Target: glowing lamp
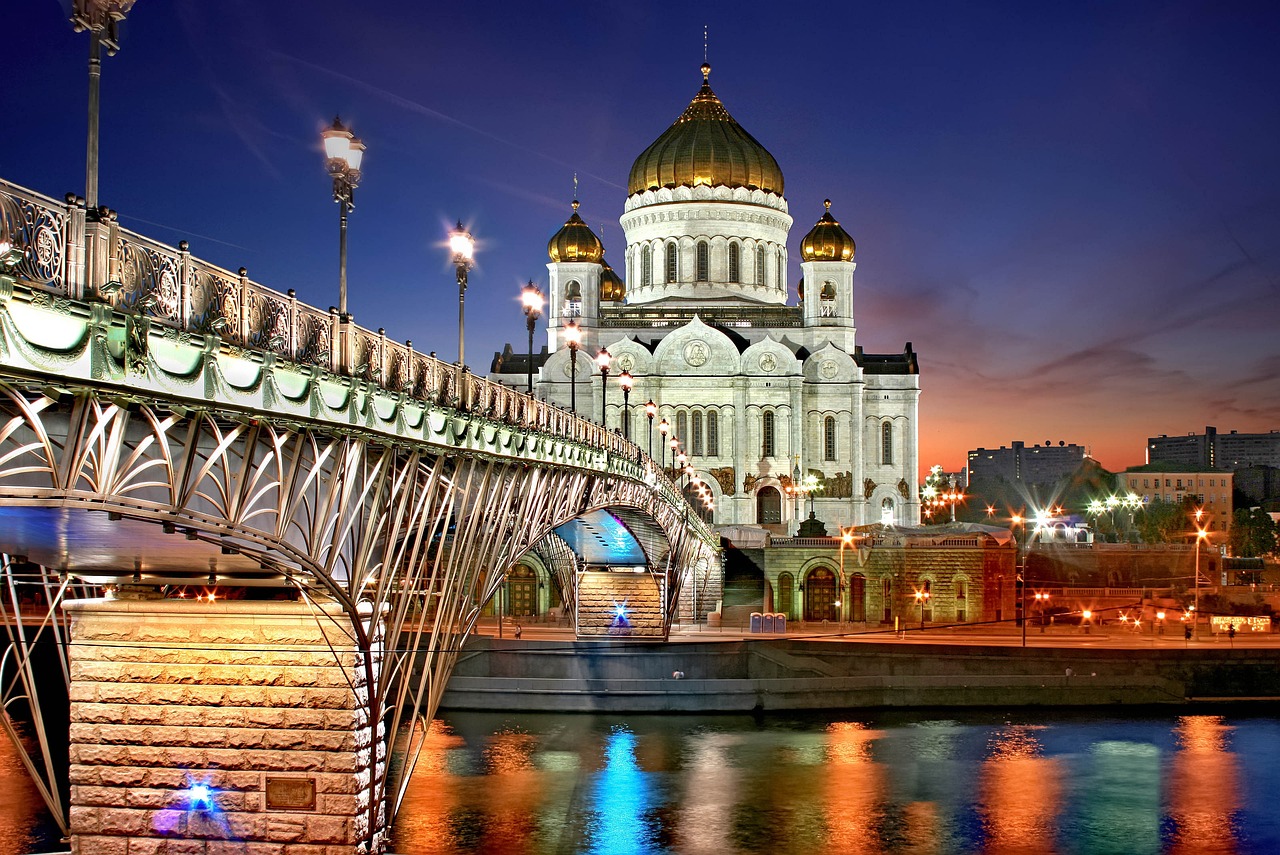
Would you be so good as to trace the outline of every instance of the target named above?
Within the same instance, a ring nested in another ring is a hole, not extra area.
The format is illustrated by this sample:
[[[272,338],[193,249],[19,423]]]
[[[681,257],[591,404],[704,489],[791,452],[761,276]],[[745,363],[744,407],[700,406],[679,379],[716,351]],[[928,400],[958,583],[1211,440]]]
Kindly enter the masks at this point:
[[[189,808],[193,810],[209,810],[212,806],[212,799],[213,793],[210,787],[203,783],[192,784],[185,792],[185,795]]]

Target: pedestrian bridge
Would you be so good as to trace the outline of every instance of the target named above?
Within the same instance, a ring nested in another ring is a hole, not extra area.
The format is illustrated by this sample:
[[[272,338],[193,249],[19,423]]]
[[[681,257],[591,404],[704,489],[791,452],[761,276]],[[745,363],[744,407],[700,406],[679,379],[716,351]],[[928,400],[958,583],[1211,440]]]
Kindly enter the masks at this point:
[[[228,592],[263,601],[264,615],[295,609],[312,615],[362,712],[351,719],[368,734],[355,744],[379,748],[367,764],[366,821],[348,829],[357,849],[375,847],[413,763],[388,764],[384,739],[431,720],[461,645],[514,563],[536,551],[569,612],[576,613],[578,582],[590,565],[626,564],[628,585],[647,577],[662,635],[697,588],[717,574],[716,539],[665,473],[634,444],[594,423],[421,353],[337,315],[191,256],[186,242],[171,248],[120,227],[111,211],[87,212],[75,198],[60,202],[0,181],[0,536],[11,655],[22,677],[7,696],[39,692],[30,654],[40,636],[57,639],[72,701],[72,785],[84,767],[78,746],[77,680],[93,681],[96,667],[73,661],[60,606],[74,598],[87,616],[127,601],[126,633],[152,618],[187,627],[223,609],[184,614],[185,599],[207,606]],[[65,832],[93,836],[65,812],[59,772],[45,752],[30,765]],[[579,620],[583,632],[626,633],[625,603],[611,621]],[[102,718],[94,739],[120,714],[98,689],[86,709]],[[36,622],[17,619],[20,604],[44,603],[49,615]],[[238,622],[255,611],[247,601],[233,608]]]

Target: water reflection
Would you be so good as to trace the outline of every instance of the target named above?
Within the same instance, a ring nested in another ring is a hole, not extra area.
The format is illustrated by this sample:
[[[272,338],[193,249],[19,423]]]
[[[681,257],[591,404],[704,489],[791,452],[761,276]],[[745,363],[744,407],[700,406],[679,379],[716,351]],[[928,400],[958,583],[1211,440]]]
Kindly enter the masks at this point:
[[[1188,716],[1180,718],[1174,733],[1179,750],[1174,756],[1169,775],[1169,814],[1174,826],[1169,853],[1237,853],[1237,814],[1239,804],[1236,756],[1230,750],[1230,736],[1233,728],[1225,724],[1221,716]]]
[[[1253,745],[1269,745],[1280,730],[1273,719],[1231,725],[1212,715],[1159,720],[1006,720],[979,714],[954,720],[910,720],[906,715],[837,720],[663,717],[515,716],[452,715],[432,726],[395,835],[394,851],[408,855],[482,853],[670,853],[705,855],[736,853],[1007,855],[1050,853],[1054,855],[1249,853],[1280,852],[1280,809],[1267,794],[1250,794],[1244,755],[1232,750],[1246,727]],[[1253,751],[1254,776],[1269,774],[1274,761]]]
[[[1059,780],[1063,772],[1057,761],[1045,758],[1039,736],[1040,726],[1010,725],[993,732],[988,741],[988,757],[982,763],[979,786],[979,808],[985,840],[984,851],[990,853],[1034,853],[1041,855],[1057,852],[1056,837],[1062,796]]]

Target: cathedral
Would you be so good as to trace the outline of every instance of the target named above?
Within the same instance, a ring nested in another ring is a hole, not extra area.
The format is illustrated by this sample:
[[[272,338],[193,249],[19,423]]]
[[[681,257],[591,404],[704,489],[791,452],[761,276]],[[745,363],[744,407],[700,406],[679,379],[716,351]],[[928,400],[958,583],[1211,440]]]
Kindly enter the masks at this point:
[[[798,305],[788,305],[788,238],[793,222],[784,193],[784,176],[775,158],[732,117],[709,85],[710,66],[702,65],[702,86],[679,118],[635,159],[620,222],[627,242],[620,275],[606,259],[604,245],[573,207],[573,213],[548,242],[547,348],[531,356],[511,345],[495,357],[490,377],[521,389],[532,370],[535,395],[618,429],[668,469],[681,451],[714,496],[704,516],[716,525],[759,525],[777,535],[834,533],[835,527],[867,524],[917,525],[921,514],[917,487],[919,366],[909,341],[899,354],[869,354],[855,342],[855,241],[833,215],[829,199],[802,240]],[[621,377],[633,384],[628,396],[618,384]]]

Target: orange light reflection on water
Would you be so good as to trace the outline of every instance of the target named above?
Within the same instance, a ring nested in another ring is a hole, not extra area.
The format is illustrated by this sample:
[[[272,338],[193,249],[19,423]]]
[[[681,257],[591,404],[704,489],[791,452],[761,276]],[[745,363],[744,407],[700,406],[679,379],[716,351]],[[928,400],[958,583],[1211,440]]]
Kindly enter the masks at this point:
[[[1221,716],[1182,716],[1174,732],[1179,749],[1172,758],[1169,785],[1169,814],[1177,828],[1170,840],[1169,855],[1185,855],[1209,853],[1236,853],[1238,846],[1234,816],[1240,807],[1237,756],[1230,751],[1230,736],[1234,728],[1225,724]]]
[[[886,795],[884,768],[872,760],[871,745],[883,734],[857,722],[837,722],[827,728],[828,739],[825,784],[823,803],[831,850],[872,854],[885,851],[879,830],[883,823]]]
[[[1060,778],[1062,771],[1057,762],[1043,757],[1041,744],[1036,734],[1040,728],[1031,726],[1008,726],[994,733],[988,745],[989,755],[980,768],[979,811],[983,818],[985,852],[991,855],[1015,855],[1019,853],[1046,855],[1053,852],[1062,797]]]

